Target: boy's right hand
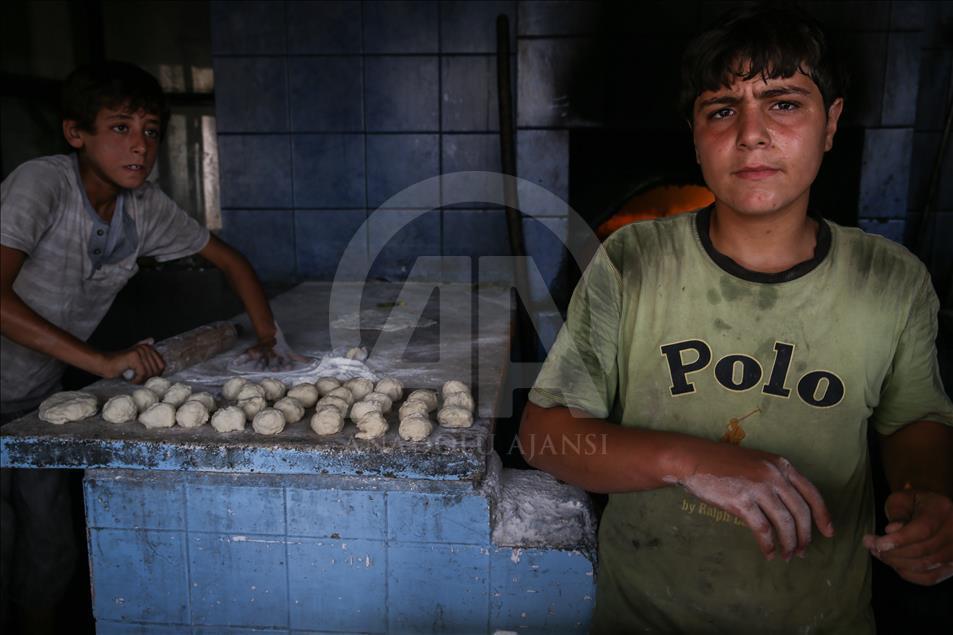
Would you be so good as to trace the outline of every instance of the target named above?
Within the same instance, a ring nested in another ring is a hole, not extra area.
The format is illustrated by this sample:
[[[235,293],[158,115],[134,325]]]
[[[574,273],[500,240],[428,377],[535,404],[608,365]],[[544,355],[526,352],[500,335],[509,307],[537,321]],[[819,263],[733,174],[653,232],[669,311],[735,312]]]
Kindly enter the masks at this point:
[[[103,369],[100,375],[106,378],[116,378],[122,376],[127,369],[133,371],[134,375],[130,382],[140,384],[150,377],[160,375],[165,368],[165,362],[156,349],[152,346],[153,340],[148,338],[125,350],[104,354]]]
[[[811,542],[811,524],[815,524],[822,535],[832,537],[834,532],[830,514],[818,489],[785,458],[771,453],[719,443],[712,443],[696,456],[687,475],[677,480],[678,484],[698,498],[742,518],[753,534],[766,559],[773,559],[778,545],[784,560],[803,553]]]

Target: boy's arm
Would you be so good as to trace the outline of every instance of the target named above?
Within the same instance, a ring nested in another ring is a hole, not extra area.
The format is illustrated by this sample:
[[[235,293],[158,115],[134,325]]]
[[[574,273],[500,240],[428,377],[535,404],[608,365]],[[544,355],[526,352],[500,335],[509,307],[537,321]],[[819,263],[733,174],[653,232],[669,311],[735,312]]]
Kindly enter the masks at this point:
[[[149,344],[141,343],[123,351],[106,353],[98,351],[69,333],[57,327],[32,310],[14,291],[13,285],[27,256],[23,251],[0,245],[0,333],[16,343],[102,377],[113,378],[120,376],[126,369],[133,369],[135,373],[133,381],[139,383],[152,376],[161,374],[165,365],[159,353]]]
[[[526,406],[519,434],[520,448],[530,464],[570,483],[591,491],[606,493],[640,491],[679,485],[695,496],[742,518],[751,530],[766,558],[774,558],[776,540],[785,559],[804,551],[810,542],[812,519],[822,534],[829,537],[834,534],[830,515],[818,490],[784,458],[773,454],[716,442],[678,433],[619,426],[564,407],[544,408],[530,402]]]
[[[885,509],[888,521],[884,536],[865,535],[864,544],[871,553],[896,570],[899,575],[908,581],[924,585],[935,584],[953,576],[953,463],[953,428],[933,421],[917,421],[889,435],[879,435],[884,468],[892,493],[886,498]]]
[[[263,358],[267,361],[276,355],[274,347],[277,342],[277,327],[263,288],[252,266],[242,254],[211,234],[206,246],[198,253],[222,271],[232,287],[241,300],[250,318],[259,343],[247,351],[253,356]]]

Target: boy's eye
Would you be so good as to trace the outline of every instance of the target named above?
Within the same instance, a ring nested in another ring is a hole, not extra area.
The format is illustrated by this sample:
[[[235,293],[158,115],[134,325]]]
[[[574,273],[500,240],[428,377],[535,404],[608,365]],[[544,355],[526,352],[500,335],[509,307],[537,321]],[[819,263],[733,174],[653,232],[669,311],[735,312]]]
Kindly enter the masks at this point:
[[[728,108],[723,108],[721,109],[715,110],[709,113],[709,119],[715,119],[713,120],[724,119],[732,114],[732,110]]]
[[[145,131],[145,134],[151,138],[159,138],[160,134],[159,130],[154,128],[150,128]]]
[[[118,124],[111,127],[116,132],[122,133],[127,131],[129,127],[124,124]]]
[[[792,111],[796,110],[801,106],[797,102],[789,101],[781,101],[774,104],[773,107],[774,108],[781,111]]]

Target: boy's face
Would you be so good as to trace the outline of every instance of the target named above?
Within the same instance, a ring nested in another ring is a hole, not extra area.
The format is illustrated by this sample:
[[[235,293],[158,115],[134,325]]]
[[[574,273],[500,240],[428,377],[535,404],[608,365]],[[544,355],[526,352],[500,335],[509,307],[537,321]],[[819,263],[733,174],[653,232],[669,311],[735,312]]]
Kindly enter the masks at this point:
[[[826,113],[820,90],[809,76],[797,71],[792,77],[764,80],[759,76],[749,80],[737,79],[730,87],[701,93],[694,102],[693,133],[697,160],[701,166],[705,181],[714,194],[718,203],[743,216],[765,216],[794,209],[803,204],[805,210],[811,186],[821,165],[823,154],[831,148],[843,102],[837,98]]]
[[[66,138],[70,145],[80,151],[81,164],[87,169],[91,177],[101,182],[103,186],[119,189],[134,189],[142,185],[154,166],[160,141],[160,120],[157,115],[141,110],[134,113],[125,108],[114,109],[103,106],[97,114],[92,131],[81,130],[75,121],[64,121],[63,127]]]

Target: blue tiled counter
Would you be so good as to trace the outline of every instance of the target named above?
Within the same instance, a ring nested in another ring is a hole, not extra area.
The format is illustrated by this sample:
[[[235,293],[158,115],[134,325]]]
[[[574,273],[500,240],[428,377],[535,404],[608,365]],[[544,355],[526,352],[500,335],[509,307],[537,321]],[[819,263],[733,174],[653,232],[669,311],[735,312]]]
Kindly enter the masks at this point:
[[[594,601],[594,527],[586,495],[541,473],[503,470],[491,448],[492,425],[502,390],[502,368],[508,354],[505,330],[495,335],[481,322],[480,374],[472,372],[469,338],[434,365],[413,360],[440,336],[419,326],[412,347],[396,355],[380,337],[367,363],[375,372],[400,377],[407,386],[436,388],[448,378],[471,379],[479,409],[472,429],[438,430],[425,444],[404,444],[392,430],[382,440],[356,443],[350,423],[337,437],[316,437],[302,421],[273,437],[261,437],[251,430],[221,435],[208,428],[148,430],[137,424],[110,424],[97,417],[75,424],[52,426],[31,415],[4,427],[0,440],[3,467],[64,467],[85,469],[84,486],[95,616],[99,633],[238,633],[261,632],[355,633],[585,633]],[[316,321],[313,306],[327,306],[328,285],[304,284],[275,300],[272,307],[295,350],[313,355],[329,349],[326,314]],[[129,388],[115,381],[96,383],[88,389],[103,399]],[[372,289],[372,307],[393,302],[395,290]]]

